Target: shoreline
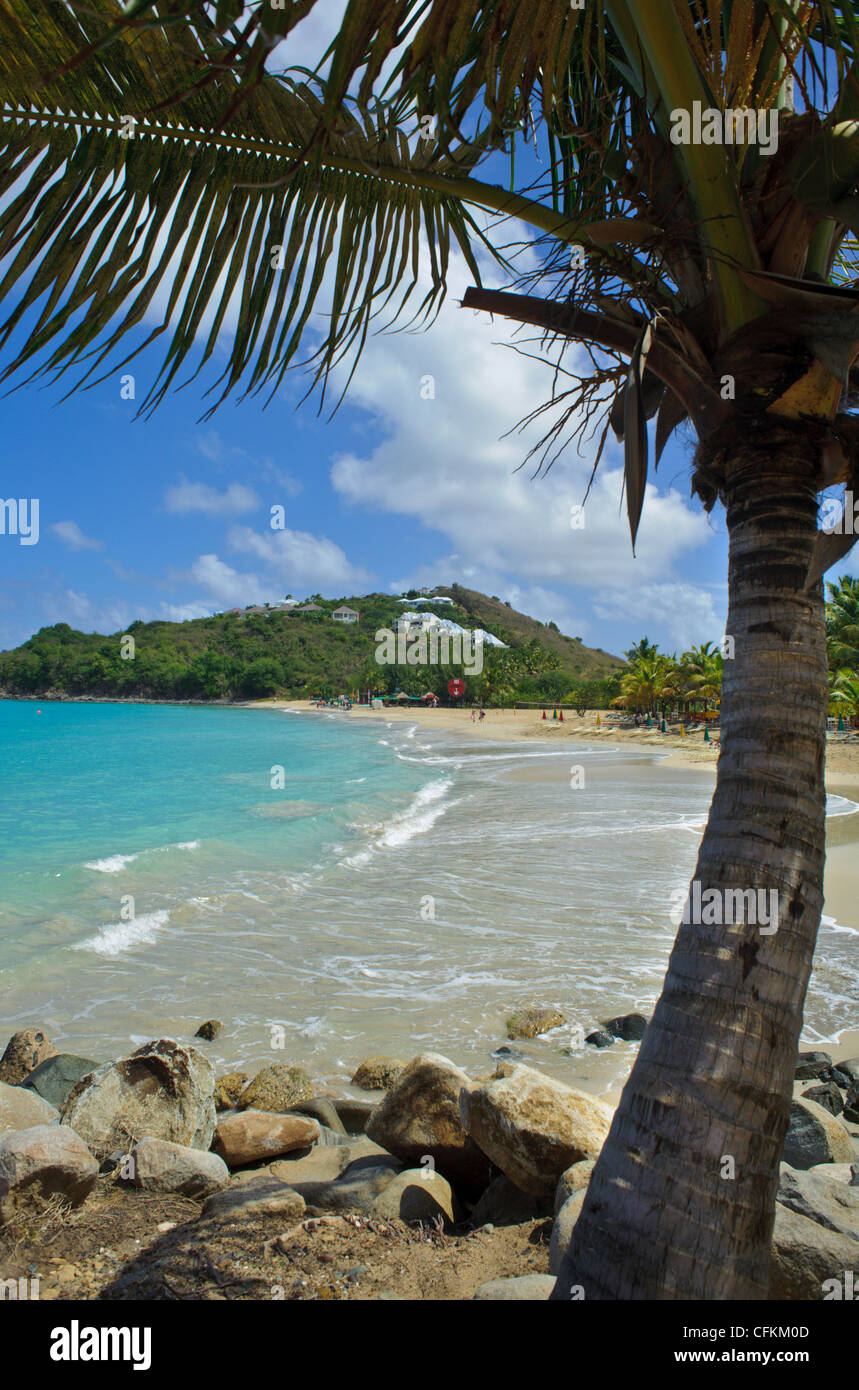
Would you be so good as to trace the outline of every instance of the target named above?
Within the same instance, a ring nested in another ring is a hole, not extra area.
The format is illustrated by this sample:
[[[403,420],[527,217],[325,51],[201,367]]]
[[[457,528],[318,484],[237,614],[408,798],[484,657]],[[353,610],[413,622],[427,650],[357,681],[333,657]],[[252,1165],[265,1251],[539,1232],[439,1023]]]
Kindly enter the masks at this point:
[[[245,702],[234,707],[326,715],[347,721],[372,721],[402,724],[417,724],[424,730],[459,734],[486,741],[536,741],[557,744],[559,753],[565,752],[568,744],[597,741],[657,755],[661,766],[716,770],[720,740],[705,745],[702,732],[687,736],[605,726],[605,711],[588,711],[583,717],[565,710],[563,723],[553,721],[549,714],[545,722],[537,710],[486,709],[486,720],[471,722],[471,708],[387,708],[380,710],[354,704],[350,711],[320,710],[312,701],[271,699]],[[827,742],[827,782],[832,778],[859,793],[859,743]],[[600,727],[595,724],[598,714],[601,721]]]

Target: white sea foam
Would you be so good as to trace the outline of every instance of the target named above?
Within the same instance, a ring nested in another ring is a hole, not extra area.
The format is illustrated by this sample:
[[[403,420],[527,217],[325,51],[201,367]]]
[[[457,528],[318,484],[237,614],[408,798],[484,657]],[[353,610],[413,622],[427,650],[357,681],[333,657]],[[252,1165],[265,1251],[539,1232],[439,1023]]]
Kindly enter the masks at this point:
[[[444,778],[426,784],[418,791],[410,805],[403,811],[396,814],[387,822],[374,828],[375,832],[372,843],[355,854],[344,859],[343,865],[351,868],[360,867],[369,862],[374,852],[383,849],[399,849],[416,836],[426,833],[457,801],[445,801],[444,797],[452,785],[452,779]]]
[[[93,936],[73,945],[74,950],[89,950],[104,957],[113,957],[137,946],[152,944],[159,928],[165,925],[169,919],[169,913],[165,910],[143,914],[128,921],[108,924]]]
[[[835,933],[846,934],[850,934],[859,936],[859,930],[852,927],[841,925],[834,918],[823,915],[821,918],[821,927],[825,927]]]
[[[126,855],[116,854],[106,858],[83,864],[85,868],[104,873],[114,873],[121,872],[127,865],[138,858],[137,854]]]
[[[127,865],[139,859],[143,854],[164,853],[174,850],[195,850],[199,848],[201,842],[197,840],[186,842],[179,842],[132,854],[124,855],[118,853],[99,860],[84,863],[84,867],[94,871],[105,873],[117,873],[123,871]]]

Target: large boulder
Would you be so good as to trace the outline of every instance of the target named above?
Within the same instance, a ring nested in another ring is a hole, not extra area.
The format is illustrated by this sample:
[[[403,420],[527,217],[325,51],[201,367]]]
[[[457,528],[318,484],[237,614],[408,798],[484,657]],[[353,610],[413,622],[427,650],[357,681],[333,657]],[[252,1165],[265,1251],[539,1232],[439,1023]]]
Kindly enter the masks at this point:
[[[216,1111],[229,1110],[235,1108],[237,1102],[249,1079],[247,1074],[241,1071],[235,1071],[221,1075],[216,1079],[214,1096]]]
[[[326,1096],[319,1096],[312,1099],[298,1102],[291,1107],[293,1112],[313,1117],[330,1132],[342,1136],[347,1136],[347,1131],[341,1119],[334,1101]]]
[[[831,1114],[837,1116],[841,1114],[844,1109],[844,1102],[837,1084],[832,1081],[812,1085],[802,1092],[802,1098],[813,1101],[824,1108]]]
[[[792,1102],[788,1129],[783,1152],[783,1161],[793,1168],[805,1170],[821,1163],[841,1163],[854,1161],[854,1152],[851,1136],[841,1121],[815,1102],[804,1097],[800,1097]]]
[[[828,1291],[824,1286],[830,1278],[842,1283],[846,1271],[856,1270],[859,1265],[859,1240],[832,1230],[777,1202],[772,1244],[769,1297],[776,1300],[823,1301]]]
[[[251,1109],[283,1113],[289,1110],[298,1102],[313,1099],[314,1089],[309,1078],[301,1068],[282,1063],[276,1063],[261,1070],[244,1089],[235,1103],[240,1110]]]
[[[647,1019],[640,1014],[632,1013],[604,1021],[602,1025],[613,1037],[623,1041],[640,1041],[644,1036],[648,1023]]]
[[[808,1080],[813,1079],[828,1080],[833,1064],[831,1056],[823,1052],[815,1051],[811,1051],[798,1054],[795,1070],[795,1080]]]
[[[166,1037],[145,1044],[127,1057],[100,1067],[75,1085],[61,1110],[61,1121],[78,1132],[98,1159],[104,1159],[116,1150],[127,1152],[143,1136],[168,1140],[188,1147],[207,1150],[211,1144],[215,1126],[214,1071],[209,1061],[193,1048]]]
[[[308,1153],[303,1151],[296,1154],[287,1154],[266,1165],[266,1170],[274,1177],[291,1185],[300,1182],[333,1182],[356,1160],[373,1158],[386,1164],[395,1173],[402,1165],[379,1146],[364,1137],[358,1137],[343,1145],[315,1145]],[[246,1180],[251,1174],[238,1173],[235,1180]]]
[[[70,1054],[57,1053],[43,1061],[33,1070],[22,1084],[23,1089],[34,1092],[59,1110],[63,1106],[75,1084],[101,1066],[100,1062]]]
[[[851,1122],[855,1124],[859,1124],[859,1084],[851,1089],[846,1098],[844,1109],[844,1117]]]
[[[402,1169],[402,1163],[392,1155],[371,1155],[352,1160],[334,1181],[313,1181],[290,1179],[290,1185],[301,1194],[311,1215],[351,1211],[370,1216],[374,1214],[376,1200]],[[278,1166],[278,1175],[285,1171]]]
[[[67,1205],[76,1206],[83,1202],[95,1184],[98,1173],[98,1164],[81,1138],[69,1127],[54,1125],[37,1125],[0,1138],[0,1223],[6,1223],[22,1210],[43,1208],[50,1199],[58,1197]]]
[[[550,1241],[549,1264],[550,1273],[554,1276],[559,1275],[562,1262],[568,1248],[574,1227],[581,1211],[587,1192],[586,1186],[572,1194],[560,1208],[554,1222]]]
[[[830,1079],[849,1092],[859,1086],[859,1057],[840,1061],[833,1064],[832,1071]]]
[[[174,1194],[191,1198],[204,1198],[227,1187],[230,1181],[229,1168],[214,1152],[206,1152],[158,1139],[144,1138],[133,1148],[122,1167],[129,1170],[127,1179],[131,1186],[143,1191]]]
[[[587,1188],[595,1166],[595,1160],[589,1160],[579,1162],[570,1166],[559,1178],[555,1194],[554,1205],[555,1216],[571,1196],[580,1191]]]
[[[317,1142],[320,1132],[318,1122],[313,1118],[253,1110],[226,1112],[219,1117],[212,1147],[230,1168],[236,1167],[263,1159],[271,1159],[294,1150],[305,1149]]]
[[[512,1040],[523,1038],[529,1039],[563,1025],[566,1021],[565,1016],[555,1007],[530,1007],[519,1011],[510,1017],[506,1023],[507,1036]]]
[[[0,1082],[0,1135],[34,1127],[58,1123],[59,1117],[58,1111],[39,1096],[21,1087]]]
[[[414,1058],[405,1068],[396,1083],[375,1109],[367,1125],[366,1136],[412,1166],[423,1166],[422,1160],[431,1157],[437,1169],[450,1179],[486,1184],[490,1179],[489,1161],[466,1132],[460,1116],[460,1092],[470,1084],[468,1076],[445,1057],[435,1053],[425,1053]]]
[[[0,1081],[10,1085],[19,1085],[45,1059],[56,1054],[56,1049],[43,1030],[31,1028],[16,1032],[9,1041],[0,1061]]]
[[[376,1056],[365,1060],[360,1064],[351,1078],[350,1084],[365,1090],[388,1090],[396,1083],[406,1064],[402,1059],[386,1056]]]
[[[225,1218],[239,1220],[260,1216],[273,1216],[284,1222],[301,1220],[305,1213],[305,1204],[303,1198],[284,1183],[264,1174],[255,1177],[254,1181],[235,1186],[210,1196],[205,1202],[200,1215],[200,1219]]]
[[[548,1301],[556,1283],[555,1276],[538,1274],[529,1274],[520,1276],[489,1281],[480,1286],[474,1295],[474,1301]]]
[[[455,1197],[449,1184],[440,1174],[421,1169],[407,1169],[396,1175],[386,1184],[373,1203],[373,1215],[384,1220],[400,1220],[407,1223],[421,1221],[434,1223],[440,1221],[444,1227],[453,1226],[460,1216]]]
[[[782,1205],[829,1229],[859,1241],[859,1188],[825,1175],[826,1164],[813,1172],[793,1170],[788,1164],[782,1164],[777,1199]]]
[[[596,1158],[607,1135],[613,1111],[602,1102],[521,1064],[501,1064],[495,1077],[488,1082],[462,1090],[460,1103],[463,1125],[468,1134],[514,1184],[529,1193],[552,1195],[560,1175],[573,1163]]]

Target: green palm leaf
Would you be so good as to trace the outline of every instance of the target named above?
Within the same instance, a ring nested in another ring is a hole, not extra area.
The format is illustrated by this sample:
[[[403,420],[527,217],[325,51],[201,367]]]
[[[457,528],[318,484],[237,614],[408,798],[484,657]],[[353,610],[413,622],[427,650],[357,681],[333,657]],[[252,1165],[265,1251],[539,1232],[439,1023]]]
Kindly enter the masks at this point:
[[[97,63],[71,68],[53,79],[50,108],[33,108],[24,95],[40,65],[72,55],[79,36],[65,7],[57,6],[34,28],[21,26],[19,5],[0,9],[0,85],[6,105],[0,130],[1,190],[9,199],[0,219],[0,256],[10,257],[0,296],[19,289],[18,303],[0,328],[1,345],[37,305],[39,316],[3,375],[7,377],[38,355],[36,374],[83,366],[83,380],[93,384],[122,339],[152,313],[160,289],[167,302],[162,321],[134,350],[173,327],[164,363],[141,408],[156,406],[208,326],[197,370],[211,357],[231,304],[238,314],[219,400],[243,381],[245,391],[274,390],[293,362],[313,312],[325,311],[320,343],[309,359],[322,386],[333,366],[362,343],[373,320],[396,321],[411,300],[414,320],[431,319],[442,299],[452,243],[458,245],[477,279],[476,246],[490,247],[454,186],[481,151],[459,148],[456,166],[424,140],[411,152],[401,107],[340,109],[336,130],[306,158],[325,113],[319,84],[266,75],[222,132],[213,129],[218,114],[209,90],[194,90],[159,115],[151,115],[195,70],[157,29],[119,37],[111,53],[110,77]],[[422,269],[422,240],[429,251],[430,287],[416,300]]]

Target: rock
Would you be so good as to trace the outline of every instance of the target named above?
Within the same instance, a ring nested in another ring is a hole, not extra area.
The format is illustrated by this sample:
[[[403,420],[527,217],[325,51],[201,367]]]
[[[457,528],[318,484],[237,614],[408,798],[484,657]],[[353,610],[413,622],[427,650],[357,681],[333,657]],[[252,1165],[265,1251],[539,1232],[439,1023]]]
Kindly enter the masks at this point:
[[[329,1130],[338,1135],[347,1135],[347,1131],[333,1101],[326,1097],[315,1097],[312,1099],[298,1102],[290,1108],[293,1112],[314,1117]]]
[[[282,1114],[292,1109],[297,1102],[312,1099],[315,1091],[305,1072],[300,1068],[283,1063],[277,1063],[261,1070],[240,1094],[236,1107],[241,1110],[252,1109]]]
[[[371,1155],[350,1162],[335,1181],[325,1182],[299,1180],[293,1182],[294,1190],[301,1193],[311,1215],[321,1215],[331,1212],[354,1211],[372,1217],[377,1198],[402,1169],[402,1162],[390,1155],[383,1156]]]
[[[9,1221],[22,1209],[42,1208],[50,1198],[58,1196],[70,1206],[79,1206],[95,1185],[98,1173],[98,1164],[81,1138],[66,1126],[38,1124],[0,1137],[0,1224]]]
[[[609,1129],[613,1111],[602,1102],[521,1064],[502,1064],[500,1076],[483,1085],[463,1090],[460,1100],[462,1120],[467,1133],[518,1188],[539,1195],[553,1195],[558,1178],[572,1163],[597,1157]]]
[[[608,1031],[614,1038],[626,1041],[640,1041],[644,1036],[648,1023],[647,1019],[636,1013],[626,1014],[602,1023],[602,1027]]]
[[[319,1125],[314,1119],[301,1116],[274,1113],[261,1110],[246,1110],[224,1113],[219,1117],[212,1147],[230,1168],[264,1159],[270,1159],[293,1150],[304,1149],[316,1142],[319,1136]]]
[[[361,1134],[365,1133],[370,1118],[378,1106],[378,1101],[337,1097],[332,1100],[343,1126],[350,1135]]]
[[[230,1180],[229,1167],[214,1153],[193,1149],[163,1140],[144,1138],[134,1147],[129,1156],[131,1172],[129,1184],[140,1190],[151,1192],[169,1193],[192,1198],[206,1197],[227,1187]]]
[[[568,1248],[574,1227],[582,1208],[588,1189],[584,1187],[571,1195],[561,1207],[554,1221],[550,1242],[549,1261],[549,1272],[555,1277],[559,1274],[563,1258]]]
[[[859,1124],[859,1086],[853,1088],[847,1096],[844,1108],[844,1115],[847,1120],[854,1124]]]
[[[852,1162],[854,1157],[851,1136],[839,1119],[833,1116],[814,1101],[801,1097],[792,1101],[788,1128],[783,1153],[783,1161],[793,1168],[805,1170],[821,1163],[833,1163]]]
[[[481,1196],[471,1213],[471,1222],[474,1227],[516,1225],[551,1215],[551,1203],[547,1197],[522,1192],[502,1173],[492,1181]]]
[[[194,1036],[201,1039],[211,1041],[218,1037],[223,1030],[223,1024],[218,1020],[213,1019],[206,1021],[199,1026]]]
[[[421,1166],[424,1157],[431,1157],[439,1171],[453,1181],[458,1179],[486,1184],[490,1179],[489,1162],[463,1128],[459,1104],[460,1091],[470,1084],[468,1076],[448,1059],[438,1054],[424,1053],[409,1062],[394,1087],[389,1090],[372,1115],[366,1130],[368,1137],[412,1166]]]
[[[859,1240],[859,1190],[842,1181],[838,1181],[826,1176],[820,1167],[815,1173],[792,1169],[788,1164],[781,1164],[777,1200],[784,1206],[836,1232]]]
[[[146,1043],[127,1057],[101,1066],[75,1084],[61,1110],[61,1122],[74,1128],[99,1160],[118,1148],[127,1153],[141,1136],[162,1139],[193,1148],[208,1150],[215,1127],[214,1070],[200,1052],[167,1037]]]
[[[605,1030],[597,1030],[585,1036],[585,1043],[600,1049],[614,1045],[615,1037],[609,1032]]]
[[[525,1056],[519,1049],[506,1045],[502,1045],[495,1049],[490,1055],[494,1058],[508,1061],[523,1060]]]
[[[15,1033],[10,1039],[0,1061],[0,1082],[13,1086],[18,1085],[43,1061],[56,1053],[56,1049],[42,1030],[30,1028]]]
[[[565,1017],[558,1009],[551,1007],[531,1007],[519,1011],[508,1019],[506,1025],[507,1036],[512,1040],[523,1038],[529,1039],[562,1025],[567,1021]]]
[[[802,1097],[815,1102],[820,1105],[831,1114],[837,1116],[844,1110],[844,1102],[838,1087],[835,1083],[830,1081],[822,1084],[815,1085],[802,1092]]]
[[[391,1158],[385,1151],[365,1138],[358,1138],[347,1145],[318,1147],[314,1146],[309,1153],[280,1158],[266,1166],[266,1172],[291,1185],[297,1182],[335,1182],[350,1164],[361,1158],[365,1159],[372,1157],[385,1162]],[[391,1170],[396,1172],[400,1165],[398,1160]],[[240,1179],[251,1174],[237,1174],[235,1178]]]
[[[400,1220],[407,1223],[420,1221],[433,1222],[440,1220],[445,1228],[454,1225],[460,1216],[451,1187],[441,1174],[423,1169],[407,1169],[395,1175],[374,1200],[372,1210],[375,1217],[386,1220]]]
[[[798,1053],[794,1079],[799,1080],[818,1079],[827,1080],[833,1064],[832,1059],[827,1053],[815,1051]]]
[[[303,1198],[284,1183],[267,1176],[261,1176],[254,1180],[215,1194],[207,1199],[200,1214],[200,1219],[228,1217],[235,1219],[264,1215],[276,1216],[284,1221],[299,1221],[305,1214],[305,1204]]]
[[[474,1301],[547,1301],[553,1291],[556,1281],[553,1275],[530,1274],[521,1276],[490,1281],[480,1286],[474,1295]]]
[[[810,1169],[805,1171],[811,1175],[819,1176],[829,1180],[851,1184],[853,1177],[853,1166],[846,1163],[839,1164],[824,1164],[816,1165]]]
[[[360,1064],[351,1079],[351,1084],[363,1090],[388,1090],[396,1083],[406,1064],[401,1059],[385,1056],[378,1056],[367,1059]]]
[[[70,1054],[59,1053],[47,1058],[33,1070],[22,1084],[22,1088],[34,1092],[59,1110],[63,1105],[75,1084],[84,1077],[89,1075],[102,1064],[97,1061]]]
[[[834,1063],[833,1065],[830,1079],[845,1090],[851,1091],[859,1085],[859,1057]]]
[[[0,1136],[5,1134],[38,1126],[56,1124],[59,1119],[58,1111],[46,1101],[36,1094],[21,1087],[0,1082]]]
[[[834,1279],[842,1283],[846,1271],[855,1270],[859,1264],[859,1241],[834,1231],[776,1202],[772,1246],[769,1298],[779,1300],[822,1300],[825,1296],[824,1280]]]
[[[556,1216],[564,1204],[571,1196],[580,1191],[587,1188],[595,1165],[595,1160],[587,1160],[571,1165],[559,1178],[555,1194],[554,1205],[554,1212]]]
[[[227,1110],[235,1108],[238,1098],[249,1079],[246,1073],[239,1071],[235,1071],[223,1075],[216,1080],[214,1096],[217,1111]]]

